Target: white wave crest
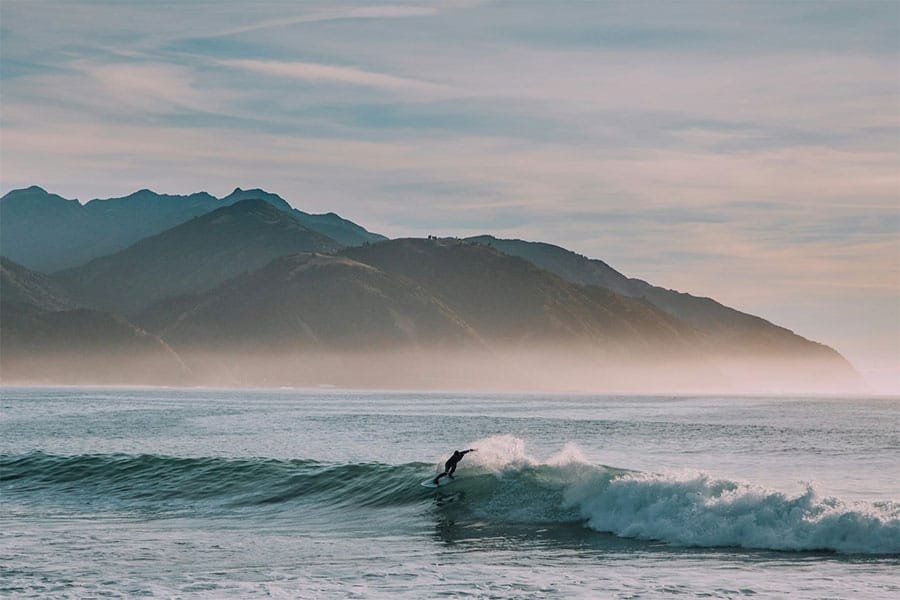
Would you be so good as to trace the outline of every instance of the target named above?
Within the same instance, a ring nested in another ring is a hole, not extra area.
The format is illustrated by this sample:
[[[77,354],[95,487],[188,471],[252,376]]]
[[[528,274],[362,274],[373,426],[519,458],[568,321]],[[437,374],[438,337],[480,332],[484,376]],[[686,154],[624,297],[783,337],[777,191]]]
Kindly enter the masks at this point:
[[[846,553],[900,553],[900,506],[895,503],[844,502],[833,497],[819,497],[812,487],[796,497],[746,484],[712,479],[704,475],[681,479],[663,475],[631,474],[613,480],[600,488],[573,487],[565,494],[565,505],[577,507],[591,528],[627,537],[661,540],[682,545],[710,547],[721,546],[781,550],[828,550]]]
[[[505,479],[504,490],[518,495],[517,512],[521,513],[531,497],[545,506],[550,494],[556,494],[560,516],[578,513],[590,528],[624,537],[668,542],[676,545],[800,551],[833,551],[843,553],[900,554],[900,505],[896,502],[846,502],[834,497],[820,497],[811,485],[801,494],[794,496],[746,483],[711,478],[707,475],[682,475],[637,473],[589,464],[575,444],[568,444],[559,452],[544,461],[526,454],[524,441],[511,435],[501,435],[477,441],[471,463],[474,468],[487,471]],[[541,478],[527,477],[537,468],[541,470]]]

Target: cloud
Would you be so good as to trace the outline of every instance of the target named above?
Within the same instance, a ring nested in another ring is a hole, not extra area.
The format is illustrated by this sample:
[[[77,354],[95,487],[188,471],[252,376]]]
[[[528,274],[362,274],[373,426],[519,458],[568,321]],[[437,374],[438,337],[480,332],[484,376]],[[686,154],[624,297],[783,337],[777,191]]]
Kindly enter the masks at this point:
[[[447,91],[444,86],[424,81],[379,73],[350,67],[295,61],[282,61],[243,59],[222,60],[218,63],[227,67],[242,69],[269,76],[297,79],[313,82],[324,82],[401,91],[428,93]]]
[[[105,96],[119,107],[126,107],[133,111],[160,113],[189,110],[194,111],[208,111],[220,104],[212,95],[208,95],[197,88],[190,70],[176,65],[139,63],[114,63],[98,64],[90,62],[78,62],[73,65],[74,69],[90,78],[93,89]]]
[[[419,17],[432,15],[439,12],[439,8],[434,6],[394,5],[386,5],[380,6],[375,5],[315,11],[300,15],[268,19],[236,27],[232,27],[202,35],[196,37],[219,37],[230,36],[267,29],[287,27],[298,25],[349,19],[374,19]]]

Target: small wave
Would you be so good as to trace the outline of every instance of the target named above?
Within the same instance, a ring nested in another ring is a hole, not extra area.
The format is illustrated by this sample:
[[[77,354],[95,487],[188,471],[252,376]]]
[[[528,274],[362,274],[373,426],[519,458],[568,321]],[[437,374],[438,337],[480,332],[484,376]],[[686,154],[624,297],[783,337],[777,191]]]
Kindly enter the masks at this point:
[[[332,464],[309,460],[280,460],[263,458],[179,457],[153,455],[99,454],[64,456],[34,452],[24,455],[0,456],[0,483],[7,492],[45,495],[60,500],[98,499],[171,503],[205,501],[234,505],[269,505],[307,498],[325,504],[387,505],[413,502],[422,499],[422,488],[412,488],[409,483],[429,465],[417,464],[394,466],[374,463]]]

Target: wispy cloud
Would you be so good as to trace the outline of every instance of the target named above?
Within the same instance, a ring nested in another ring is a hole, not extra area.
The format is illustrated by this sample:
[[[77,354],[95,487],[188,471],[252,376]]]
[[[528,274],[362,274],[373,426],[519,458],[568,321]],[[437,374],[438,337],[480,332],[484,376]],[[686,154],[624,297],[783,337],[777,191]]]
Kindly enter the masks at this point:
[[[226,28],[219,31],[204,34],[197,37],[220,37],[229,36],[268,29],[287,27],[304,24],[351,19],[382,19],[419,17],[437,14],[441,9],[436,6],[395,5],[374,5],[323,10],[319,10],[304,14],[263,20],[235,27]]]
[[[264,75],[304,80],[312,82],[326,82],[366,87],[383,88],[391,90],[431,93],[447,91],[446,87],[430,82],[396,76],[350,67],[295,61],[283,61],[240,59],[230,59],[218,63],[228,67],[247,70]]]
[[[118,106],[151,113],[168,112],[175,110],[207,111],[220,102],[213,96],[198,89],[189,70],[180,66],[154,63],[114,63],[98,64],[90,62],[80,62],[73,65],[74,69],[89,78],[95,93],[101,94]]]

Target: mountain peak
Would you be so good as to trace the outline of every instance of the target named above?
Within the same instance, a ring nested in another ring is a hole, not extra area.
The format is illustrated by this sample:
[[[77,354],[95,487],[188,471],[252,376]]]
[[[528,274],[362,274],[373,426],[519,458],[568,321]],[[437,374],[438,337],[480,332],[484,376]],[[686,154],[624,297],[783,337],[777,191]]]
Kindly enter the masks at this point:
[[[61,272],[60,277],[100,308],[119,311],[131,317],[154,302],[168,297],[205,291],[242,272],[258,269],[274,258],[298,252],[336,252],[342,245],[320,233],[310,230],[289,213],[281,210],[261,198],[248,198],[210,211],[153,236],[147,237],[117,253],[96,259],[78,268]]]
[[[221,199],[222,203],[227,204],[232,204],[236,202],[250,198],[262,199],[284,211],[291,211],[292,208],[288,202],[278,195],[259,188],[249,189],[245,190],[237,186],[231,193]]]
[[[88,202],[87,205],[102,206],[107,207],[116,201],[132,202],[137,201],[144,203],[153,201],[163,196],[147,188],[143,188],[124,196],[112,198],[95,198]]]
[[[9,234],[6,221],[11,220],[28,219],[27,215],[31,215],[46,210],[56,210],[68,214],[82,207],[79,201],[74,199],[68,199],[48,191],[35,185],[24,188],[11,190],[0,199],[0,204],[3,208],[4,234]],[[29,228],[25,235],[34,235],[34,230]]]
[[[287,221],[294,222],[299,227],[305,230],[309,230],[301,222],[288,212],[282,210],[267,200],[262,198],[248,197],[223,206],[197,218],[202,219],[207,217],[212,218],[217,215],[228,214],[262,214],[270,218],[283,219]]]
[[[33,185],[28,187],[15,189],[8,191],[0,200],[1,201],[23,197],[53,197],[57,195],[51,194],[41,187],[36,185]]]

